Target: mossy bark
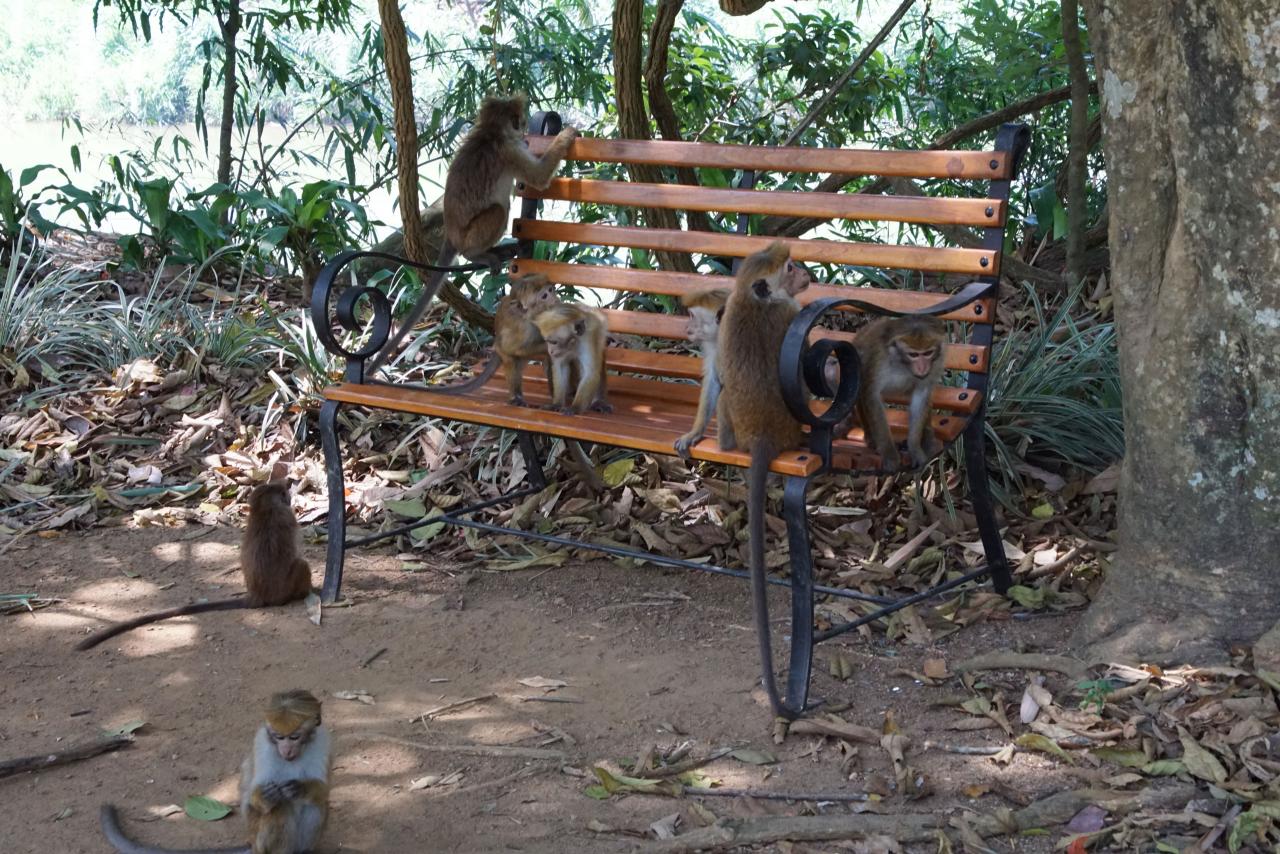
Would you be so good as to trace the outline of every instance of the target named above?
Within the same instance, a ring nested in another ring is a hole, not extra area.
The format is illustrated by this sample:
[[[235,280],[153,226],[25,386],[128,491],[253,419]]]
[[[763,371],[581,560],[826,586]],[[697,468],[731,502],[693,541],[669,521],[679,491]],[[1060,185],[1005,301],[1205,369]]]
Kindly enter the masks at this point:
[[[1219,656],[1233,643],[1250,643],[1270,627],[1280,609],[1280,241],[1280,9],[1273,0],[1177,0],[1167,3],[1084,0],[1100,90],[1111,210],[1110,237],[1125,405],[1126,453],[1120,489],[1119,552],[1076,638],[1091,657],[1183,661]]]

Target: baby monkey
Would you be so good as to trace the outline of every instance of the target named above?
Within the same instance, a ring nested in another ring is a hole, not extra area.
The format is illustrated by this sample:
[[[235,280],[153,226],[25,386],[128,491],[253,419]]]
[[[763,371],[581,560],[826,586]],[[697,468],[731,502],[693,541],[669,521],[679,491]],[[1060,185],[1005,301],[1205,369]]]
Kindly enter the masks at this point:
[[[580,413],[589,409],[600,412],[611,412],[612,408],[607,399],[606,385],[605,350],[607,338],[607,323],[602,311],[577,304],[561,303],[535,313],[532,319],[545,341],[551,364],[551,376],[553,399],[552,408],[566,414]]]
[[[690,314],[687,329],[688,339],[700,346],[702,354],[702,382],[697,413],[691,430],[675,441],[674,448],[681,457],[689,458],[691,447],[703,438],[711,415],[715,411],[721,391],[721,382],[716,368],[717,352],[717,342],[720,324],[730,292],[728,288],[713,288],[691,292],[682,296],[681,301]]]
[[[243,763],[241,779],[241,809],[248,823],[249,845],[236,848],[188,850],[159,848],[135,843],[122,832],[115,807],[105,803],[100,812],[100,825],[109,843],[121,854],[303,854],[314,851],[328,818],[331,765],[330,734],[321,724],[321,703],[306,690],[292,690],[274,695],[268,703],[263,724],[257,729],[251,751]]]
[[[300,556],[300,531],[290,503],[288,480],[280,479],[257,485],[250,494],[248,519],[240,550],[240,560],[247,596],[192,604],[147,614],[109,626],[87,637],[76,646],[77,651],[87,650],[112,637],[141,626],[166,619],[211,611],[279,606],[304,598],[312,591],[309,565]]]
[[[854,342],[860,361],[859,391],[856,409],[868,443],[879,455],[884,469],[892,473],[900,467],[900,454],[890,432],[883,399],[884,395],[907,396],[909,416],[907,443],[911,464],[918,469],[942,448],[930,425],[930,397],[944,370],[943,350],[946,334],[945,322],[935,317],[905,316],[875,320],[858,333]]]

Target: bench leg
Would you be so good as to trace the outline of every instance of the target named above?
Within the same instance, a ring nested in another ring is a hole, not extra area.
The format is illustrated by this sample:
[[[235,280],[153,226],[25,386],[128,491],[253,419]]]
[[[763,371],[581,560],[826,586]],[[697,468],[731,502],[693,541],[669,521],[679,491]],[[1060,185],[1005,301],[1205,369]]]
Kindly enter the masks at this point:
[[[537,451],[532,434],[524,431],[517,431],[517,437],[518,445],[526,465],[526,475],[532,485],[540,489],[547,485],[547,480],[540,456]]]
[[[345,488],[343,479],[342,462],[337,433],[337,415],[341,404],[336,401],[325,401],[321,407],[319,421],[321,441],[325,459],[329,505],[327,524],[327,545],[325,574],[321,595],[323,604],[331,604],[338,599],[342,577],[345,555]]]
[[[1005,554],[991,497],[985,458],[985,438],[984,431],[985,419],[979,416],[971,419],[965,429],[964,442],[966,469],[970,494],[993,586],[997,593],[1004,595],[1012,584],[1011,572]]]
[[[783,513],[788,532],[792,608],[790,658],[785,701],[771,698],[778,713],[793,720],[803,714],[807,705],[814,640],[814,597],[812,555],[806,509],[806,494],[809,478],[789,475],[785,482]]]

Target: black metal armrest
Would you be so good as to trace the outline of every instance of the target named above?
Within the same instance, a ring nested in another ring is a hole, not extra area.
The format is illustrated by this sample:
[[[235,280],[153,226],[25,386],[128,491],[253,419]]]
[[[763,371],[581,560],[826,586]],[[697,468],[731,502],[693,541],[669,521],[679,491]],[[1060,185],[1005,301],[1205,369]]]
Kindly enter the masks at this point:
[[[846,306],[854,307],[868,313],[886,316],[937,316],[957,311],[979,300],[993,295],[997,286],[994,282],[969,282],[950,297],[927,308],[911,311],[896,311],[852,297],[842,298],[829,298],[817,301],[831,304],[835,307]]]
[[[376,258],[428,272],[469,272],[488,268],[487,264],[477,263],[444,266],[418,263],[403,257],[377,251],[347,251],[336,256],[323,267],[313,286],[310,314],[316,332],[326,350],[347,360],[346,381],[363,382],[363,362],[381,350],[389,338],[391,327],[391,307],[385,293],[376,287],[365,285],[355,285],[343,289],[333,308],[336,321],[347,331],[358,332],[365,328],[355,316],[356,306],[362,297],[368,299],[372,312],[372,333],[365,345],[357,350],[346,350],[334,334],[330,311],[331,298],[339,275],[347,265],[361,258]],[[517,245],[513,240],[497,245],[492,251],[515,257]]]
[[[779,362],[779,379],[783,397],[794,418],[810,427],[810,448],[829,464],[832,429],[851,415],[857,399],[859,376],[859,359],[853,343],[841,340],[820,339],[811,343],[808,336],[825,313],[848,302],[840,298],[826,298],[817,300],[803,308],[792,321],[784,337]],[[830,357],[835,357],[840,369],[838,387],[832,390],[826,379],[825,368]],[[811,397],[831,398],[831,403],[823,412],[815,413],[809,405]]]

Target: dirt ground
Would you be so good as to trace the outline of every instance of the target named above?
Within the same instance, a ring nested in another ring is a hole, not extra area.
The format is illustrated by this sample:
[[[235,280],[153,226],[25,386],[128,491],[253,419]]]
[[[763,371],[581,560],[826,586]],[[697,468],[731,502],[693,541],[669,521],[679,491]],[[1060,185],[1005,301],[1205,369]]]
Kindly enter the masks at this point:
[[[190,528],[111,529],[18,543],[0,559],[0,592],[35,592],[64,600],[49,608],[0,619],[0,760],[60,749],[131,721],[146,721],[133,745],[121,751],[39,773],[0,779],[0,849],[6,852],[107,852],[97,825],[98,806],[106,800],[120,805],[127,833],[156,846],[235,845],[243,842],[240,816],[206,824],[165,808],[198,794],[235,804],[239,765],[265,698],[275,690],[305,686],[323,699],[325,720],[336,736],[333,809],[322,852],[643,851],[649,824],[676,811],[692,826],[688,802],[641,794],[601,801],[584,796],[592,767],[692,740],[694,756],[730,744],[770,751],[780,760],[771,766],[721,759],[705,769],[724,786],[809,792],[889,792],[874,808],[889,813],[985,812],[1072,785],[1061,766],[1039,755],[1020,753],[1006,766],[982,757],[916,750],[907,759],[928,777],[931,794],[912,802],[887,789],[894,776],[884,750],[863,744],[851,761],[832,740],[792,735],[782,746],[771,743],[772,719],[760,698],[747,584],[705,574],[572,561],[560,568],[498,573],[441,566],[407,573],[389,551],[356,552],[349,558],[344,591],[352,606],[326,609],[320,628],[307,621],[304,607],[213,613],[152,625],[78,654],[71,647],[91,627],[158,608],[232,594],[240,588],[235,552],[238,530]],[[879,728],[888,709],[917,743],[929,738],[969,745],[1004,743],[998,731],[957,732],[949,728],[968,716],[931,703],[963,690],[957,680],[932,688],[912,678],[929,656],[953,661],[995,649],[1054,650],[1071,629],[1071,616],[973,625],[927,648],[857,637],[841,647],[859,669],[844,683],[826,676],[828,645],[816,652],[814,695],[853,704],[841,716],[853,723]],[[706,796],[700,802],[718,816],[847,812],[851,806]],[[429,752],[376,734],[435,746],[476,744],[564,751],[564,760]],[[426,723],[414,718],[445,703],[491,694],[495,696]],[[1026,674],[992,674],[987,682],[1006,680],[1015,712]],[[550,694],[517,682],[530,676],[563,680],[569,685]],[[449,785],[411,789],[411,781],[456,772],[462,777]],[[317,584],[323,563],[322,546],[307,545]],[[791,851],[849,850],[832,843],[771,849]],[[1048,839],[1018,841],[1016,850],[1050,850]],[[367,691],[372,705],[333,696],[344,691]],[[785,590],[773,599],[775,618],[785,615]]]

